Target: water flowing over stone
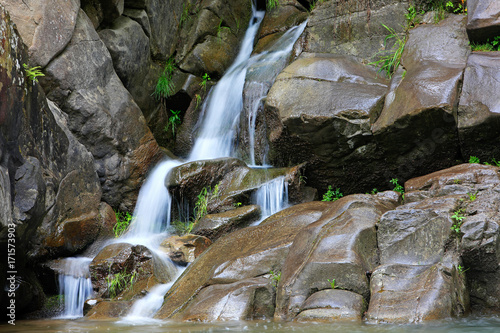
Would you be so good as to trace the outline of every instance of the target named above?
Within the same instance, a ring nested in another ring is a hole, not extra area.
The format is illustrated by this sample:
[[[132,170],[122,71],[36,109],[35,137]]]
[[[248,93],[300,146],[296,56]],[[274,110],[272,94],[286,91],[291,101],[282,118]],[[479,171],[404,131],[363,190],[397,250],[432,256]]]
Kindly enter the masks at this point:
[[[175,166],[179,165],[179,162],[174,160],[168,160],[161,163],[153,170],[140,190],[139,195],[134,213],[133,223],[130,230],[125,237],[128,239],[139,239],[163,232],[168,228],[170,221],[171,198],[167,189],[164,185],[164,180],[167,175]]]
[[[237,129],[237,125],[240,113],[243,106],[242,92],[245,80],[246,68],[246,63],[250,56],[253,49],[253,42],[261,21],[264,16],[264,11],[254,11],[253,17],[245,36],[238,56],[233,64],[227,71],[210,94],[199,137],[196,141],[189,158],[191,160],[209,159],[221,157],[227,157],[231,156],[233,145],[233,138]]]
[[[262,217],[261,221],[266,218],[280,211],[285,208],[288,204],[288,184],[285,180],[285,176],[281,176],[274,179],[264,184],[253,194],[255,203],[261,207],[262,213]]]
[[[64,311],[61,317],[68,318],[83,317],[83,305],[86,299],[92,296],[92,285],[89,272],[89,264],[92,259],[90,258],[82,257],[80,258],[69,258],[65,259],[64,274],[59,275],[58,279],[59,285],[59,291],[60,295],[64,295]]]

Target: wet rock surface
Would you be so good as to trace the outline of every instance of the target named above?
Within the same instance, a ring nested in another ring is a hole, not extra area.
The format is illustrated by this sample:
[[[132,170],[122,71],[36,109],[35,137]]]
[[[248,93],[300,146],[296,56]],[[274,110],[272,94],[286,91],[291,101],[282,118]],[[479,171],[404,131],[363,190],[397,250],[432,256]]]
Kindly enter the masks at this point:
[[[488,39],[500,35],[500,4],[497,2],[492,2],[485,0],[469,0],[467,4],[468,13],[467,18],[467,28],[470,39],[475,42],[484,42]]]
[[[500,155],[499,147],[500,127],[500,98],[496,92],[500,89],[499,81],[500,75],[500,52],[473,52],[468,59],[464,75],[464,79],[458,112],[458,129],[461,149],[464,156],[476,156],[485,161],[489,161],[496,156]]]

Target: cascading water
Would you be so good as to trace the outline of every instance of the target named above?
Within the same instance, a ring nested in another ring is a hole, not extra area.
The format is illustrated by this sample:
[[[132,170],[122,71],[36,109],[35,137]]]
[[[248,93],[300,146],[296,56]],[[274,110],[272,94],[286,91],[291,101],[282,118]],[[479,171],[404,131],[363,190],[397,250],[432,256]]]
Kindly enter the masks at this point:
[[[250,67],[258,63],[262,66],[279,62],[283,64],[281,68],[275,67],[273,77],[266,79],[272,81],[284,66],[293,45],[304,29],[305,24],[292,29],[279,39],[274,48],[262,54],[250,58],[255,38],[265,12],[256,10],[254,5],[252,16],[238,55],[234,62],[210,93],[203,107],[203,117],[198,137],[187,161],[235,156],[234,139],[238,130],[240,115],[243,109],[243,91],[247,72]],[[171,198],[164,184],[165,178],[172,169],[182,163],[179,161],[169,160],[161,163],[153,170],[140,191],[130,231],[119,241],[146,245],[155,253],[153,238],[166,231],[170,223]],[[270,181],[257,190],[255,196],[255,202],[263,207],[264,215],[269,216],[284,208],[288,197],[284,176]],[[62,290],[67,300],[65,314],[77,317],[83,315],[83,303],[90,295],[92,286],[89,279],[78,279],[85,287],[71,287],[74,283],[64,275],[60,277]],[[161,301],[170,285],[161,285],[134,307],[139,309],[145,304],[152,305],[156,299]],[[133,310],[130,316],[151,317],[157,311],[153,305],[149,311]],[[263,91],[255,98],[261,101],[273,82],[265,85]],[[79,266],[87,271],[91,259],[87,258],[85,262],[80,262]],[[255,138],[255,119],[251,120],[251,135]],[[255,164],[255,157],[250,163]],[[169,263],[169,269],[173,269]]]
[[[150,244],[150,236],[155,235],[166,231],[170,223],[171,197],[164,183],[166,176],[172,169],[181,163],[175,160],[168,160],[162,162],[154,168],[141,188],[139,194],[133,216],[133,221],[129,231],[124,238],[125,240],[136,243],[141,244],[145,241],[148,244]]]
[[[274,179],[262,185],[258,190],[254,192],[253,197],[254,195],[253,201],[261,207],[262,215],[261,221],[287,207],[288,203],[288,184],[285,180],[285,176],[281,176]]]
[[[87,298],[91,297],[93,291],[89,271],[89,265],[93,258],[78,257],[80,258],[68,258],[64,259],[64,274],[59,275],[58,279],[59,285],[59,291],[61,295],[64,295],[64,310],[61,317],[66,318],[74,318],[83,316],[83,304]]]
[[[212,90],[207,100],[205,115],[199,134],[189,157],[190,161],[232,156],[233,148],[233,141],[238,127],[240,114],[243,107],[243,100],[242,93],[244,86],[246,73],[249,59],[253,49],[254,39],[265,13],[264,11],[257,11],[254,9],[250,24],[247,30],[238,55],[234,62]]]

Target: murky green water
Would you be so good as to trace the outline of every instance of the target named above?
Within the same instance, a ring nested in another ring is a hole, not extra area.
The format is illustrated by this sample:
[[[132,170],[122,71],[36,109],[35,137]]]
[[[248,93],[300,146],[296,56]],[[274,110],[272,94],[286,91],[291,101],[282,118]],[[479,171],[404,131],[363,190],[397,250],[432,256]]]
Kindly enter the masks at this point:
[[[500,317],[489,317],[487,318],[471,318],[427,324],[413,325],[378,325],[356,324],[319,324],[309,323],[305,324],[295,323],[253,322],[230,322],[213,324],[191,323],[185,323],[149,320],[148,322],[99,321],[77,320],[38,320],[16,321],[16,326],[1,324],[0,332],[32,332],[43,333],[70,332],[74,333],[95,332],[118,332],[122,333],[133,332],[153,332],[205,333],[228,332],[265,332],[274,333],[297,332],[333,333],[337,332],[370,333],[401,333],[405,332],[412,333],[471,333],[500,332]]]

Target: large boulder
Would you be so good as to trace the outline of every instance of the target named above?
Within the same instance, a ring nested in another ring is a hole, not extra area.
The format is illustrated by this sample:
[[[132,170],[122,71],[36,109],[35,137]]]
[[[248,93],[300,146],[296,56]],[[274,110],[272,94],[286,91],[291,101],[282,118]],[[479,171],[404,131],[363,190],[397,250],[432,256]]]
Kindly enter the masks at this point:
[[[129,212],[133,209],[138,189],[150,164],[160,158],[161,153],[157,144],[147,126],[141,111],[114,71],[111,57],[104,44],[99,37],[85,13],[80,10],[74,34],[70,43],[63,52],[46,67],[45,72],[47,76],[44,86],[49,97],[69,116],[68,125],[77,138],[91,151],[95,159],[95,165],[103,190],[103,199],[112,206]]]
[[[345,157],[350,162],[357,157],[361,159],[374,147],[370,126],[378,117],[382,109],[388,83],[385,79],[378,77],[375,70],[362,64],[353,57],[335,55],[303,53],[299,58],[283,70],[270,90],[265,103],[267,133],[270,146],[269,158],[274,165],[288,165],[294,163],[307,161],[307,182],[313,186],[326,189],[329,184],[334,184],[349,192],[354,190],[353,186],[363,187],[365,174],[354,169],[366,167],[366,162],[349,166],[347,171],[343,166],[347,161],[341,158]],[[349,172],[349,182],[346,181],[346,172]],[[363,174],[363,177],[358,177],[357,174]]]
[[[458,140],[456,132],[456,107],[459,97],[459,89],[465,66],[470,50],[465,29],[465,16],[454,15],[438,24],[421,25],[411,30],[402,55],[402,63],[404,70],[400,68],[392,80],[382,112],[372,128],[382,156],[392,156],[390,165],[385,165],[386,180],[395,176],[400,179],[405,179],[448,167],[454,164],[459,155],[457,150]]]
[[[0,195],[2,202],[0,209],[0,232],[3,246],[6,246],[8,233],[15,235],[16,247],[23,251],[17,251],[15,266],[20,287],[16,292],[16,309],[19,315],[28,310],[35,310],[43,300],[43,291],[33,272],[37,261],[81,252],[99,236],[100,232],[107,228],[100,213],[101,189],[94,167],[94,158],[69,130],[64,116],[52,103],[48,102],[39,84],[28,78],[21,64],[29,63],[27,50],[4,8],[0,5],[0,39],[3,41],[0,48],[0,116]],[[7,260],[2,261],[1,277],[5,279]],[[7,301],[7,293],[2,291],[0,303]]]
[[[15,0],[6,0],[1,3],[9,13],[16,24],[24,43],[29,49],[30,63],[44,67],[66,47],[70,41],[73,34],[81,1],[77,0],[63,1],[65,0],[46,0],[23,2]]]
[[[500,97],[498,93],[500,86],[500,52],[475,52],[468,57],[463,82],[463,84],[458,111],[458,130],[460,141],[461,150],[464,157],[476,156],[486,161],[494,157],[500,157]]]
[[[304,33],[304,51],[316,53],[327,53],[349,55],[369,60],[382,48],[386,37],[389,33],[382,25],[382,23],[399,33],[403,33],[403,28],[406,24],[405,15],[409,6],[408,1],[402,0],[376,1],[362,0],[330,0],[316,3],[309,20],[308,25]]]
[[[131,94],[134,100],[145,115],[151,114],[155,108],[157,103],[152,95],[153,88],[162,69],[153,63],[150,54],[150,41],[145,32],[143,26],[132,18],[121,16],[113,22],[109,28],[99,31],[99,36],[106,46],[110,53],[115,71],[125,87]]]
[[[469,0],[467,3],[467,30],[471,41],[478,42],[486,42],[488,39],[493,40],[494,37],[500,35],[500,5],[497,1],[481,0]]]
[[[199,302],[199,290],[200,286],[220,285],[224,287],[232,288],[232,284],[241,280],[250,279],[267,274],[271,271],[281,271],[283,263],[295,236],[304,227],[316,221],[329,211],[331,204],[324,202],[312,202],[293,206],[274,215],[258,226],[250,227],[238,230],[217,240],[210,248],[188,267],[181,278],[177,280],[165,296],[163,305],[156,315],[157,318],[183,318],[185,314],[182,309],[192,302]],[[253,297],[253,293],[247,293],[248,297]],[[246,318],[252,314],[245,313]],[[221,312],[216,317],[221,317]]]
[[[293,319],[300,312],[305,301],[316,291],[331,288],[329,280],[335,279],[335,285],[343,289],[348,290],[360,295],[367,301],[370,296],[369,280],[366,273],[375,269],[379,261],[377,251],[377,236],[375,225],[382,214],[398,205],[398,196],[393,192],[376,195],[356,195],[348,196],[334,202],[315,223],[305,226],[296,236],[285,259],[282,270],[281,279],[278,285],[275,317],[283,319]]]

